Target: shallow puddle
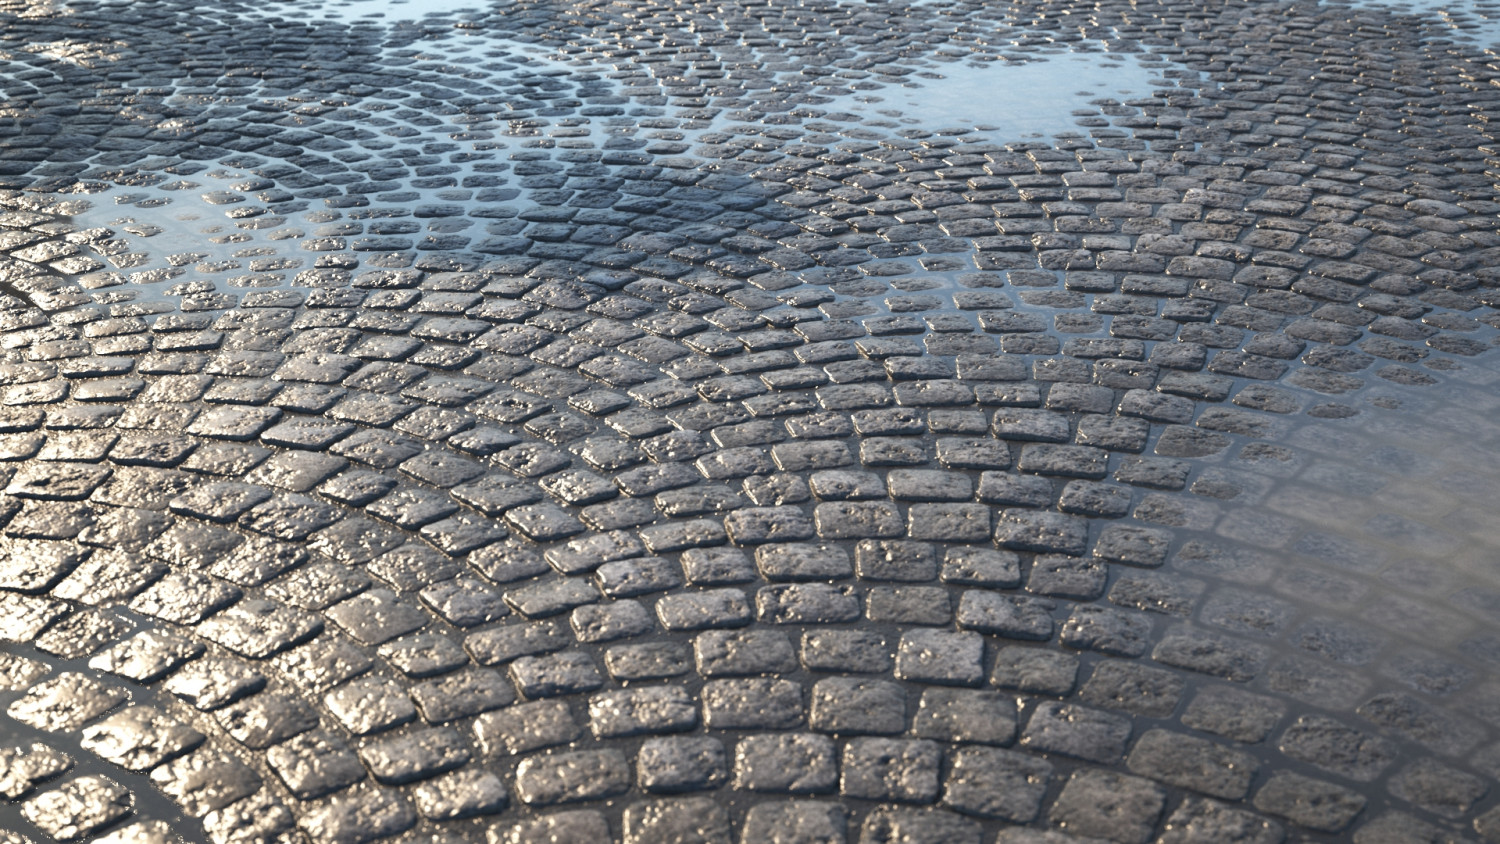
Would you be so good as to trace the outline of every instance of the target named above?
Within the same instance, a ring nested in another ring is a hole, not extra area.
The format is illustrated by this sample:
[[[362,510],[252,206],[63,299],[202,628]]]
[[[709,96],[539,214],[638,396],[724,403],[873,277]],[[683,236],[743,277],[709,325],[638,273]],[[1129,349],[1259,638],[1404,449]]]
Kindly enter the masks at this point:
[[[1492,0],[1354,0],[1348,5],[1355,9],[1376,9],[1403,16],[1415,18],[1419,25],[1425,24],[1425,37],[1447,37],[1457,42],[1471,44],[1489,50],[1500,46],[1500,4]]]
[[[1190,487],[1197,495],[1136,516],[1175,527],[1180,543],[1168,567],[1180,582],[1197,582],[1202,591],[1189,624],[1212,634],[1240,637],[1265,650],[1265,669],[1250,688],[1289,701],[1291,717],[1333,718],[1358,729],[1378,728],[1398,743],[1401,766],[1429,757],[1484,778],[1500,773],[1500,746],[1491,742],[1500,717],[1495,679],[1500,641],[1500,531],[1494,518],[1494,502],[1500,494],[1500,401],[1493,392],[1500,375],[1492,364],[1467,361],[1438,385],[1414,390],[1378,382],[1338,400],[1360,412],[1340,420],[1288,415],[1268,441],[1235,437],[1217,465],[1198,474]],[[1399,776],[1395,765],[1364,788],[1373,800],[1381,799]],[[1396,700],[1409,720],[1389,722],[1380,706]],[[1303,412],[1327,398],[1297,390]]]
[[[1142,63],[1137,55],[1087,52],[1055,54],[1038,61],[977,63],[954,61],[905,77],[903,82],[874,92],[838,97],[824,109],[849,111],[868,119],[888,118],[903,127],[912,126],[932,131],[952,128],[977,130],[991,140],[1002,141],[1049,137],[1062,133],[1079,131],[1075,111],[1087,108],[1094,99],[1123,99],[1149,96],[1154,82],[1160,82],[1160,65]]]

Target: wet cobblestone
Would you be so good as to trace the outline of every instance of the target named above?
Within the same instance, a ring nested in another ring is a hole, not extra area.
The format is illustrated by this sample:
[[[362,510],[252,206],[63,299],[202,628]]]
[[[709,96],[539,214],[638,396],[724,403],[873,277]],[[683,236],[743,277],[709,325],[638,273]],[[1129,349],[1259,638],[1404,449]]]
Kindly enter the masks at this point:
[[[1493,4],[1133,3],[735,3],[211,4],[0,1],[0,797],[0,841],[209,842],[1068,842],[1499,841],[1494,548],[1496,328]],[[1052,74],[1016,108],[997,105],[1033,70]],[[1044,132],[1016,129],[1044,111],[1060,121]]]

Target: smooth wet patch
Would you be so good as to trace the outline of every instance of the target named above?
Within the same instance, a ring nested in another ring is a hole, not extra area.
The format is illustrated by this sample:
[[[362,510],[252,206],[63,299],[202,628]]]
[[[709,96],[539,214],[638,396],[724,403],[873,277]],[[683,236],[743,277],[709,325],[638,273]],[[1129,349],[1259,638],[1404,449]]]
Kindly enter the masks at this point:
[[[376,22],[417,21],[430,16],[450,15],[467,13],[474,14],[486,12],[495,4],[487,0],[315,0],[311,2],[284,3],[272,2],[260,9],[258,13],[282,17],[293,11],[300,16],[345,21],[372,21]]]
[[[1103,98],[1132,98],[1149,96],[1154,83],[1159,83],[1161,66],[1143,63],[1133,54],[1083,52],[1052,55],[1040,61],[979,63],[954,60],[905,77],[899,85],[893,83],[878,91],[837,97],[822,107],[830,111],[846,110],[868,119],[888,118],[900,125],[932,130],[950,127],[976,129],[994,140],[1040,138],[1078,130],[1076,110],[1087,109],[1091,100]]]
[[[1283,430],[1269,442],[1236,437],[1220,461],[1198,474],[1191,488],[1199,497],[1194,523],[1179,532],[1182,542],[1167,570],[1175,577],[1207,577],[1210,585],[1193,619],[1210,631],[1240,636],[1269,649],[1267,669],[1250,687],[1295,702],[1296,711],[1332,716],[1406,744],[1400,754],[1405,763],[1428,755],[1486,777],[1494,750],[1473,750],[1500,725],[1493,682],[1500,602],[1500,533],[1494,524],[1493,503],[1500,494],[1500,428],[1493,420],[1500,403],[1492,392],[1500,371],[1482,361],[1470,361],[1437,386],[1415,389],[1378,382],[1337,400],[1358,413],[1345,418],[1317,420],[1301,414],[1283,418]],[[1406,733],[1373,715],[1369,701],[1410,700],[1432,726],[1424,732]],[[1314,393],[1293,391],[1305,410],[1329,399]]]
[[[1421,23],[1438,28],[1438,32],[1429,31],[1427,35],[1436,35],[1447,29],[1447,35],[1455,41],[1470,42],[1489,51],[1500,47],[1500,4],[1492,0],[1355,0],[1348,5],[1355,9],[1377,9],[1396,15],[1413,17]]]

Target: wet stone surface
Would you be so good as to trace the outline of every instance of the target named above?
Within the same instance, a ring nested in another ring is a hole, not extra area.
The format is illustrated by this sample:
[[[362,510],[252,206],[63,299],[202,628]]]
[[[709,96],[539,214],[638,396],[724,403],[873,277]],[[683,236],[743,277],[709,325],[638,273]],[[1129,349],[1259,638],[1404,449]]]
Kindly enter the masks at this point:
[[[599,3],[333,0],[296,3],[0,1],[0,842],[809,842],[939,844],[1500,841],[1500,628],[1496,366],[1500,243],[1491,116],[1500,105],[1496,4],[987,2]]]

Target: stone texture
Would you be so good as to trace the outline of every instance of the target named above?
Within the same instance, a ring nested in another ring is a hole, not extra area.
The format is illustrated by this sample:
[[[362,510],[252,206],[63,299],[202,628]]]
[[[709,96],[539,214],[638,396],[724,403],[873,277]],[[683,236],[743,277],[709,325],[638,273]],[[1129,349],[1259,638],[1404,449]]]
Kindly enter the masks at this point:
[[[32,5],[6,18],[8,124],[0,127],[0,554],[0,688],[20,746],[0,749],[25,836],[166,841],[156,800],[165,795],[213,842],[402,840],[1017,842],[1500,838],[1490,797],[1495,595],[1465,578],[1495,537],[1478,505],[1494,496],[1490,384],[1499,279],[1483,115],[1496,105],[1480,9],[1414,17],[1381,7],[1196,8],[1191,4],[1066,3],[797,5],[514,4],[437,13],[393,7],[380,16],[172,3]],[[1023,139],[1002,118],[1019,74],[1073,72],[1083,92],[1023,105],[1070,122]],[[958,62],[991,93],[956,125],[924,109],[965,95]],[[108,764],[142,803],[98,777]]]

